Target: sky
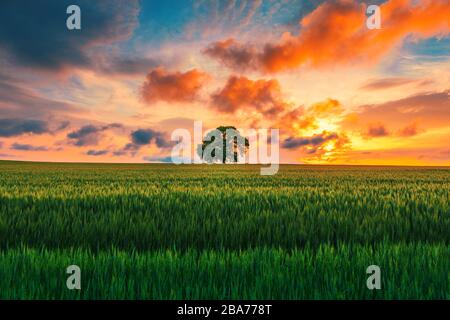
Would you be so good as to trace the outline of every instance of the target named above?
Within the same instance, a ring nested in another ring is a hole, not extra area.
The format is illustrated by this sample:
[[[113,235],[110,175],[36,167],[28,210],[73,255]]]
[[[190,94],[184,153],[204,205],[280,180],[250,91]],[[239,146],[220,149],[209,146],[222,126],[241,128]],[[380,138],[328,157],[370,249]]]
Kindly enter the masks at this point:
[[[278,146],[281,163],[450,166],[450,0],[444,0],[324,1],[306,0],[197,1],[181,0],[103,1],[77,0],[2,0],[0,4],[0,159],[31,161],[86,162],[169,162],[174,143],[171,139],[172,131],[181,128],[192,132],[194,121],[202,121],[204,132],[219,126],[234,126],[244,133],[248,129],[279,129],[279,140],[271,141],[273,149]],[[81,11],[81,30],[69,30],[66,26],[67,6],[77,4]],[[367,5],[380,5],[381,29],[371,29],[367,27]]]

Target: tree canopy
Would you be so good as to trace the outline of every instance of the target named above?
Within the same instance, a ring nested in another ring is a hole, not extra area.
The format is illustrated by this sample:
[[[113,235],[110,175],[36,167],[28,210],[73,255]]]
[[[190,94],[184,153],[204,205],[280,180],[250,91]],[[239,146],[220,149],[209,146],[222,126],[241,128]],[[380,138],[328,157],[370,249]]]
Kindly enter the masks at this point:
[[[237,163],[239,155],[244,156],[249,147],[249,142],[248,138],[242,136],[238,130],[233,126],[221,126],[207,133],[202,142],[198,147],[197,151],[200,157],[207,162],[210,163],[217,161],[224,163]]]

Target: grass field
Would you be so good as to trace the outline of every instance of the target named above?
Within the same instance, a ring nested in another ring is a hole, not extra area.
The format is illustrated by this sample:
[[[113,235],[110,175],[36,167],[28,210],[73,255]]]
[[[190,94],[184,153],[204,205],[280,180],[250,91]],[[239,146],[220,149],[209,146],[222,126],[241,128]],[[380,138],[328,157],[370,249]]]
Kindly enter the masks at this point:
[[[284,165],[276,176],[259,176],[259,166],[243,165],[191,165],[65,164],[0,162],[0,298],[39,299],[59,298],[110,299],[220,299],[224,298],[255,299],[373,299],[450,299],[450,168],[304,166]],[[64,269],[71,264],[80,265],[82,272],[82,291],[70,291],[65,286],[67,275]],[[366,286],[366,268],[371,264],[379,265],[382,272],[382,290],[369,291]]]

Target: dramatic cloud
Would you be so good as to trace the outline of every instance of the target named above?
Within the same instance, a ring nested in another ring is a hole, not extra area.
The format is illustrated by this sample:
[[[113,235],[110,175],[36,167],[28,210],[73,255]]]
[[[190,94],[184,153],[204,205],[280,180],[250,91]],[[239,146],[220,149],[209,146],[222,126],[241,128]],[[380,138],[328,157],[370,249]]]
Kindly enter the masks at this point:
[[[420,38],[425,38],[450,33],[450,27],[448,21],[450,14],[450,7],[447,0],[425,0],[418,2],[414,0],[389,0],[381,5],[382,25],[381,30],[369,30],[366,26],[366,16],[365,11],[366,5],[354,0],[337,0],[323,3],[300,21],[300,32],[296,35],[286,32],[278,43],[267,43],[261,50],[255,50],[250,46],[228,41],[213,44],[206,50],[209,55],[218,59],[228,66],[239,67],[244,57],[253,68],[266,72],[275,72],[307,65],[315,67],[324,67],[337,64],[366,63],[375,63],[393,48],[399,44],[410,35]]]
[[[24,144],[14,143],[10,148],[11,150],[26,151],[48,151],[48,148],[44,146],[35,146],[28,144]]]
[[[70,142],[76,146],[83,147],[81,146],[97,145],[101,137],[101,133],[109,129],[116,128],[120,128],[124,127],[120,124],[114,123],[108,125],[102,126],[98,126],[88,125],[84,126],[77,130],[68,134],[67,137],[70,141]]]
[[[338,139],[338,135],[335,133],[329,133],[325,131],[321,134],[317,134],[309,137],[290,137],[284,140],[282,144],[282,147],[288,149],[295,149],[300,147],[309,146],[316,147],[330,140],[333,140]]]
[[[171,147],[170,132],[177,128],[185,128],[192,132],[194,119],[203,121],[205,128],[214,128],[228,122],[242,128],[280,128],[281,162],[308,161],[318,163],[333,158],[351,162],[354,151],[360,163],[373,164],[391,159],[403,164],[401,149],[418,149],[404,158],[411,164],[433,164],[435,160],[416,161],[424,148],[448,150],[450,119],[449,60],[449,0],[376,0],[254,1],[200,1],[188,6],[173,1],[168,5],[153,1],[119,0],[108,3],[85,0],[43,0],[38,3],[24,0],[4,0],[0,6],[0,140],[5,143],[0,151],[15,153],[24,160],[85,161],[104,159],[127,162],[164,161]],[[69,31],[66,27],[66,9],[69,4],[79,4],[82,15],[82,30]],[[367,30],[365,8],[370,4],[381,5],[381,30]],[[366,156],[363,151],[380,152],[381,159],[374,153]],[[274,77],[272,73],[293,70]],[[439,164],[449,164],[448,160],[439,160]],[[392,154],[381,152],[392,148]],[[118,125],[111,122],[125,123],[126,127]]]
[[[350,63],[354,62],[373,63],[411,34],[417,37],[427,37],[450,32],[448,21],[450,14],[450,7],[447,0],[425,0],[418,2],[411,0],[391,0],[381,5],[382,21],[382,29],[374,31],[366,28],[365,5],[352,1],[339,0],[324,3],[301,21],[301,30],[299,36],[285,35],[284,40],[279,44],[266,46],[261,58],[264,69],[273,72],[297,67],[304,64],[309,64],[315,66],[324,66],[339,63]]]
[[[8,60],[19,66],[56,71],[68,66],[88,67],[92,65],[92,60],[88,51],[92,48],[113,43],[128,38],[136,26],[139,9],[138,0],[120,0],[112,2],[81,0],[74,1],[70,0],[42,0],[40,1],[2,1],[2,8],[0,12],[0,20],[3,26],[0,30],[0,50],[6,53]],[[71,31],[66,28],[67,7],[75,3],[81,8],[82,16],[82,29]]]
[[[90,156],[100,156],[105,155],[110,151],[106,150],[88,150],[86,154]]]
[[[288,112],[280,116],[278,121],[276,122],[275,127],[280,128],[284,131],[290,133],[295,133],[299,131],[311,129],[317,129],[318,125],[315,117],[311,115],[306,113],[304,107],[300,107]]]
[[[231,76],[224,87],[218,92],[212,95],[212,103],[219,111],[227,113],[233,113],[238,110],[247,108],[248,109],[257,111],[267,116],[272,117],[285,110],[289,105],[282,100],[281,88],[278,81],[273,79],[269,80],[265,80],[263,79],[254,81],[243,76],[239,77],[235,76]]]
[[[257,68],[257,61],[256,56],[257,52],[255,47],[247,45],[240,44],[233,39],[228,39],[223,41],[215,42],[208,46],[208,47],[202,52],[208,56],[216,59],[223,63],[226,66],[236,71],[243,71]]]
[[[329,132],[324,130],[322,133],[309,136],[297,137],[290,137],[284,140],[282,144],[282,148],[294,150],[302,154],[302,161],[307,163],[310,162],[325,162],[327,163],[336,161],[341,156],[350,150],[351,150],[350,139],[345,134],[341,133]]]
[[[18,136],[24,134],[42,134],[50,132],[47,122],[39,120],[33,120],[11,119],[0,119],[0,137],[7,137]]]
[[[168,72],[161,68],[157,68],[148,74],[141,90],[144,101],[150,104],[160,100],[168,102],[191,102],[197,98],[200,90],[208,78],[207,74],[204,73],[195,69],[183,73],[181,72]]]

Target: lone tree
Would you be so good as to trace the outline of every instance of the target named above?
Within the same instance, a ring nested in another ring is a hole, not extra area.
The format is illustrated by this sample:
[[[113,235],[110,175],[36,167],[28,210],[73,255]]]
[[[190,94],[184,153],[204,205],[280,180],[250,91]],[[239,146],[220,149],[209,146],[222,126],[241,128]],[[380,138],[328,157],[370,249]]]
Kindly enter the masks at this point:
[[[202,144],[198,145],[197,152],[202,159],[209,163],[220,160],[223,163],[232,162],[237,163],[239,155],[243,156],[249,147],[249,142],[248,138],[242,136],[234,126],[221,126],[211,131],[203,138]],[[217,138],[220,141],[216,141]],[[218,154],[216,157],[216,151]]]

